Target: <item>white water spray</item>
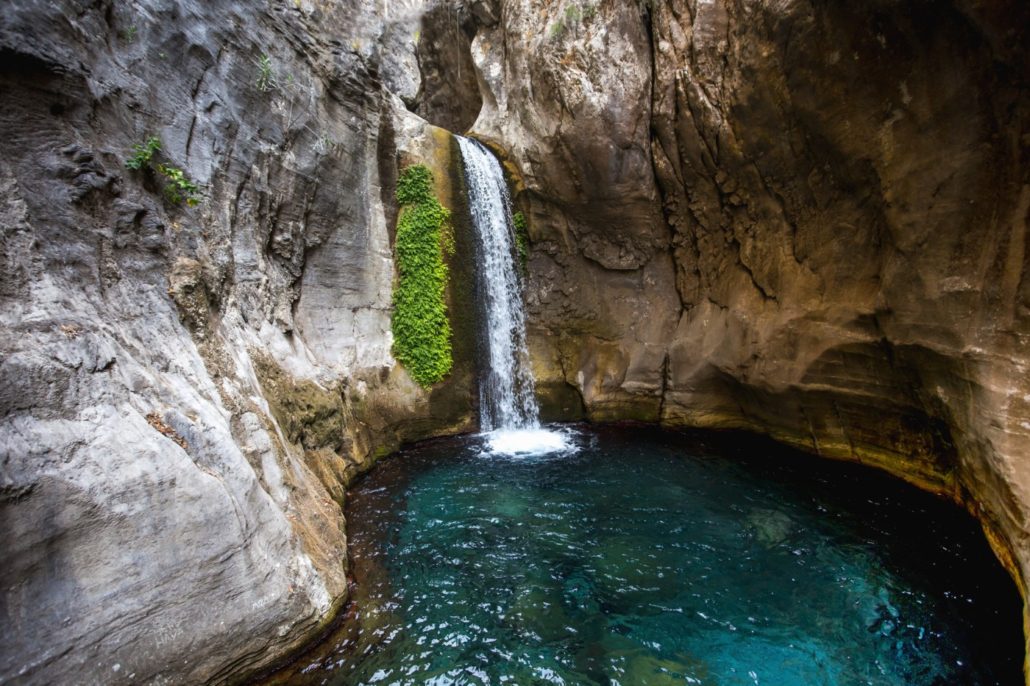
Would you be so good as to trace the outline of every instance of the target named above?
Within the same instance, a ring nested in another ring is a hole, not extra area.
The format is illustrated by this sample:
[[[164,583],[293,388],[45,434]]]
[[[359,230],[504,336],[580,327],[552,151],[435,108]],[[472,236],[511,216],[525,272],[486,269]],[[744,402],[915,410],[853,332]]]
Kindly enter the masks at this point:
[[[541,429],[526,345],[526,330],[521,285],[518,273],[510,197],[501,167],[497,159],[479,142],[458,136],[464,164],[471,218],[477,241],[477,284],[482,312],[485,318],[485,350],[488,366],[480,378],[480,419],[482,431],[489,433],[491,447],[495,452],[512,453],[548,452],[566,447],[562,434]]]

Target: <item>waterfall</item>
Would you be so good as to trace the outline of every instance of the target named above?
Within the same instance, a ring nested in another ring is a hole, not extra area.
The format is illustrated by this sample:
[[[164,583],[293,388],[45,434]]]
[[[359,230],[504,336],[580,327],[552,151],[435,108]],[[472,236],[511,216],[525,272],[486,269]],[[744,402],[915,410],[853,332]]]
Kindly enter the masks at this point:
[[[476,278],[484,329],[483,340],[487,365],[480,376],[480,420],[482,431],[539,429],[539,412],[534,393],[534,380],[529,366],[521,282],[518,271],[510,198],[501,166],[496,158],[480,142],[458,136],[458,141],[464,162],[470,212],[476,239]]]

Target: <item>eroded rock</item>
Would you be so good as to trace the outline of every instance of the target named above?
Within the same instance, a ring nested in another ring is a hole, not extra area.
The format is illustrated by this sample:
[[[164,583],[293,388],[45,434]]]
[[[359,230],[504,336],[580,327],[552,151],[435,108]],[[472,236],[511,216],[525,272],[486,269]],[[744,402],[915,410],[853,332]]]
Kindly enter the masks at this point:
[[[408,110],[458,130],[468,127],[503,156],[531,237],[526,296],[535,371],[548,418],[639,419],[697,426],[750,428],[826,456],[869,462],[962,501],[981,518],[1005,563],[1018,578],[1030,563],[1026,454],[1030,445],[1027,243],[1027,8],[1013,1],[902,5],[886,1],[845,4],[527,0],[516,2],[211,2],[63,4],[59,13],[30,0],[11,0],[0,12],[0,151],[0,518],[10,546],[0,579],[8,640],[0,650],[0,681],[219,682],[251,673],[310,637],[347,595],[340,500],[347,481],[401,441],[472,428],[471,323],[455,322],[457,366],[451,382],[426,393],[390,355],[392,193],[399,165],[430,163],[443,204],[459,210],[461,186],[448,136]],[[191,210],[166,198],[160,174],[124,168],[132,146],[158,135],[162,160],[198,183],[201,204]],[[449,304],[460,316],[469,294],[451,291]]]
[[[1013,2],[904,6],[889,2],[828,5],[681,1],[658,3],[594,2],[588,18],[579,3],[519,3],[496,30],[480,31],[472,47],[487,95],[476,131],[505,149],[522,185],[533,240],[529,295],[534,363],[545,394],[576,388],[590,417],[653,417],[669,424],[754,429],[820,454],[869,462],[963,502],[980,517],[1000,556],[1020,583],[1029,562],[1030,477],[1022,466],[1030,441],[1027,396],[1026,243],[1030,187],[1027,171],[1027,7]],[[658,204],[665,221],[651,219]]]
[[[0,680],[18,683],[193,683],[235,681],[281,657],[316,633],[347,597],[342,490],[351,477],[404,440],[468,428],[471,420],[470,372],[429,393],[415,385],[390,356],[391,201],[398,157],[425,144],[394,130],[394,118],[410,116],[388,88],[413,96],[418,86],[392,78],[410,74],[416,44],[394,40],[403,21],[417,26],[422,3],[410,3],[403,16],[387,17],[366,2],[261,4],[183,1],[174,3],[65,3],[60,12],[34,2],[8,2],[0,13],[0,81],[6,108],[0,123],[0,233],[4,268],[0,277],[0,515],[7,546],[0,582],[6,641],[0,651]],[[199,204],[193,209],[164,191],[169,177],[157,165],[176,168],[198,186]],[[133,146],[158,137],[161,151],[138,171],[125,168]]]

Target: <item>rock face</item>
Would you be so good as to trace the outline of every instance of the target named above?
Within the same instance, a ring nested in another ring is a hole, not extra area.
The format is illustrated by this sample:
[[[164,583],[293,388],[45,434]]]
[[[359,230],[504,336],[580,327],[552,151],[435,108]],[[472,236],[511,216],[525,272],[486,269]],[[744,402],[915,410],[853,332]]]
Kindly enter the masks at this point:
[[[455,211],[461,255],[461,181],[446,128],[472,131],[502,154],[532,237],[527,295],[535,373],[548,418],[640,419],[670,424],[754,429],[829,457],[867,461],[967,504],[1022,587],[1030,564],[1030,376],[1030,288],[1026,233],[1030,200],[1028,6],[1015,0],[828,3],[697,0],[343,0],[63,2],[8,0],[0,11],[0,323],[0,523],[8,548],[0,574],[0,681],[20,683],[195,683],[234,680],[264,667],[312,635],[347,597],[341,501],[346,482],[400,442],[474,427],[468,289],[451,289],[457,365],[450,381],[426,392],[390,356],[393,192],[399,165],[425,161],[435,170],[440,199]],[[180,169],[201,188],[195,209],[165,199],[157,162]],[[148,172],[124,167],[133,147],[155,135],[163,146]],[[457,262],[451,273],[468,284],[470,264]]]
[[[666,347],[676,328],[679,306],[669,245],[670,234],[662,216],[650,151],[651,62],[648,30],[633,2],[590,3],[588,12],[581,3],[535,0],[505,5],[504,19],[497,27],[480,29],[472,47],[484,89],[484,106],[472,132],[505,151],[524,190],[519,200],[528,218],[533,245],[527,301],[534,354],[538,361],[537,380],[546,416],[569,418],[581,411],[580,395],[593,419],[635,418],[656,420],[659,416]]]
[[[535,367],[555,416],[654,418],[666,424],[754,429],[825,456],[869,462],[964,503],[976,514],[1021,588],[1030,563],[1030,473],[1023,464],[1030,449],[1030,301],[1027,236],[1030,184],[1027,147],[1030,11],[1023,2],[948,3],[662,2],[527,2],[507,6],[501,27],[479,33],[472,50],[489,93],[474,131],[504,147],[525,188],[519,200],[530,209],[533,248],[530,263]]]
[[[884,2],[818,7],[789,2],[771,11],[759,5],[663,3],[653,16],[655,46],[654,158],[669,223],[673,226],[678,288],[684,308],[671,349],[665,421],[714,426],[759,426],[783,439],[825,454],[869,461],[968,502],[994,531],[1002,531],[1024,570],[1030,558],[1026,536],[1030,478],[1021,465],[1030,443],[1027,380],[1028,307],[1026,234],[1029,197],[1025,137],[1030,105],[1026,97],[1027,56],[1023,50],[1028,14],[1023,4],[905,6]]]
[[[487,3],[481,1],[468,6],[443,2],[429,6],[422,18],[417,51],[418,65],[422,78],[422,87],[414,110],[430,123],[458,134],[464,134],[476,119],[482,106],[476,70],[471,58],[470,45],[478,24],[477,14],[496,24],[497,20]]]
[[[209,2],[62,3],[59,12],[49,3],[18,0],[0,9],[0,78],[5,104],[0,120],[0,322],[0,522],[6,546],[0,577],[0,613],[5,627],[0,656],[0,681],[17,683],[196,683],[239,679],[307,639],[346,597],[344,524],[340,506],[346,481],[401,441],[471,427],[471,372],[461,367],[432,395],[418,388],[390,356],[393,197],[398,162],[425,161],[437,168],[442,193],[448,188],[450,142],[405,110],[395,93],[415,99],[418,88],[414,42],[422,3]],[[164,199],[157,162],[179,168],[201,187],[196,208]],[[129,171],[123,161],[151,135],[161,139],[161,151],[147,170]]]

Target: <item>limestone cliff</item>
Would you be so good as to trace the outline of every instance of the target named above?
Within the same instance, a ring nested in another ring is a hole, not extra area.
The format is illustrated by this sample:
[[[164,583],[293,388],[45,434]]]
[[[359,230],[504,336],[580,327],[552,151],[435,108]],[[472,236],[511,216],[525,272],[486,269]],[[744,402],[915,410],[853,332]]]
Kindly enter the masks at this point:
[[[399,166],[422,161],[435,169],[439,198],[460,217],[461,187],[446,129],[470,129],[505,158],[532,236],[527,295],[535,372],[548,418],[640,419],[671,424],[755,429],[828,457],[865,461],[955,498],[977,513],[1020,584],[1030,569],[1030,436],[1028,214],[1030,210],[1028,6],[1015,0],[764,2],[712,0],[204,0],[8,0],[0,10],[0,322],[0,522],[7,546],[0,580],[5,639],[0,650],[0,682],[217,683],[254,673],[313,635],[346,597],[344,524],[339,505],[347,480],[401,441],[474,427],[468,291],[451,289],[457,367],[450,381],[426,392],[391,357],[393,189]],[[162,195],[166,175],[124,163],[151,136],[161,140],[159,160],[198,184],[199,205],[191,208]]]
[[[678,0],[636,3],[527,0],[508,4],[497,28],[479,31],[472,48],[487,95],[474,131],[504,147],[525,188],[519,200],[530,209],[533,244],[530,294],[536,373],[554,416],[641,417],[672,425],[753,429],[825,456],[867,462],[957,499],[979,516],[1000,557],[1022,586],[1030,565],[1030,474],[1025,465],[1030,448],[1030,274],[1026,239],[1030,193],[1027,5],[1016,2],[737,2]]]
[[[419,86],[415,51],[420,3],[312,2],[17,2],[0,9],[0,246],[0,528],[3,532],[0,681],[35,683],[192,683],[237,679],[307,640],[346,597],[344,524],[340,504],[347,479],[400,441],[468,428],[472,419],[471,371],[460,361],[450,381],[429,393],[416,386],[390,355],[393,189],[399,163],[428,162],[436,171],[442,200],[449,205],[450,140],[407,112],[398,95],[415,96]],[[157,162],[180,170],[200,188],[195,208],[165,197]],[[151,136],[161,141],[154,163],[133,172],[124,162]]]

